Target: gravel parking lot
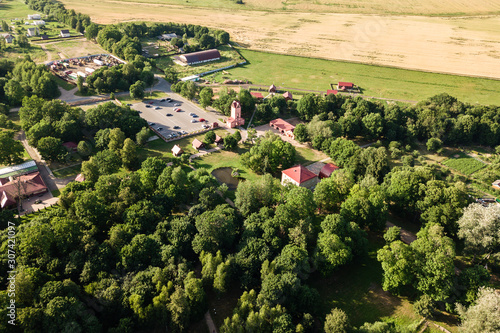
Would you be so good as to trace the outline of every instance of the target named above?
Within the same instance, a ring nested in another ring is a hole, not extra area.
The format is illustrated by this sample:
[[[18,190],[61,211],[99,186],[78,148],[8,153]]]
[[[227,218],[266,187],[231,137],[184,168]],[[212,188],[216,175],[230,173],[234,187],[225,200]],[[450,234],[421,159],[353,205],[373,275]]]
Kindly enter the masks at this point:
[[[215,112],[207,112],[182,99],[172,94],[172,101],[169,102],[165,101],[161,102],[161,99],[149,100],[134,104],[131,107],[141,113],[141,117],[145,119],[149,124],[153,123],[152,127],[164,136],[167,136],[174,132],[186,131],[188,133],[202,129],[202,124],[212,125],[213,121],[220,124],[219,117]],[[181,112],[175,112],[174,108],[180,108]],[[190,116],[190,112],[195,114],[199,117]],[[200,122],[200,119],[205,119],[205,122]],[[174,130],[174,126],[180,127]],[[171,117],[166,115],[171,113]],[[192,122],[193,118],[196,122]]]

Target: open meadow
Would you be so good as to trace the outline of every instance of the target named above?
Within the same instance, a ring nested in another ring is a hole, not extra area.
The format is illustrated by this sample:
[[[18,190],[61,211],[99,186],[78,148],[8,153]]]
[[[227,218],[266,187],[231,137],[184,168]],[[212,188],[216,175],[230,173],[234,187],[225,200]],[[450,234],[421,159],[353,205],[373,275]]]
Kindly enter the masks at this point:
[[[277,1],[264,2],[258,0],[239,7],[230,1],[209,2],[204,0],[186,3],[163,1],[149,1],[73,0],[63,2],[66,7],[90,15],[97,23],[115,23],[127,21],[173,22],[197,24],[226,30],[237,43],[252,49],[320,58],[342,60],[428,71],[485,77],[500,78],[500,16],[498,16],[500,1],[483,2],[478,5],[460,0],[450,1],[425,0],[420,7],[408,2],[407,6],[395,0],[384,3],[378,0],[362,6],[360,1],[349,2],[345,1],[326,2],[328,10],[316,12],[314,6],[308,9],[306,1],[299,1],[297,10],[287,10],[291,6],[281,4],[276,9]],[[209,4],[214,7],[194,7],[189,4],[202,6]],[[389,12],[395,15],[380,15]],[[259,1],[261,5],[251,6]]]

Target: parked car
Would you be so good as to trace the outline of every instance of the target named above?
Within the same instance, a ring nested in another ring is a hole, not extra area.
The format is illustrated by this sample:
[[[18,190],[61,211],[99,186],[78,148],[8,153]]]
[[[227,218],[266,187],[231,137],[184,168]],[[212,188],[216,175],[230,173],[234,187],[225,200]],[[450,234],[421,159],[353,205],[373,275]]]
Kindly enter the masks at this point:
[[[165,115],[169,117],[170,116],[172,116],[172,114],[168,113]]]
[[[146,106],[147,108],[151,108],[151,105],[147,104]]]
[[[43,202],[41,201],[43,200],[37,199],[33,202],[36,204],[39,204]]]
[[[161,99],[160,102],[164,102],[165,100],[166,99]]]
[[[168,102],[171,102],[173,100],[170,98],[166,98],[167,103]]]
[[[156,105],[155,110],[161,109],[161,107],[157,106]]]
[[[179,112],[182,110],[179,108],[175,108],[174,110],[175,112]]]
[[[198,121],[195,119],[193,119],[192,118],[191,123],[195,123]]]
[[[200,118],[199,120],[200,122],[204,122],[207,121],[203,118]]]
[[[133,105],[129,103],[125,104],[128,106],[132,106]]]
[[[198,115],[194,114],[191,116],[194,118],[198,118]]]
[[[172,137],[174,138],[178,136],[177,133],[176,134],[175,132],[171,134],[171,138]]]
[[[182,130],[181,133],[183,135],[188,134],[185,130]]]
[[[175,106],[180,106],[182,104],[177,103],[175,104],[173,105]]]
[[[149,126],[153,126],[156,124],[152,122],[149,122],[148,124]]]
[[[147,103],[151,105],[152,103],[153,105],[153,101],[151,101]]]
[[[157,131],[161,131],[164,129],[161,127],[159,127],[158,126]]]
[[[176,125],[172,128],[175,129],[180,129],[180,126]]]

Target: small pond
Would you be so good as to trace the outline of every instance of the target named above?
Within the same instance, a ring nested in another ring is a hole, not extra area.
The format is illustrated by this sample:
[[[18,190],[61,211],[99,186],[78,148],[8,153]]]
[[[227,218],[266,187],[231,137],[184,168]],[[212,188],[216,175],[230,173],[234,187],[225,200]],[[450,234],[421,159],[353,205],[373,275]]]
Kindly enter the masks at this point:
[[[213,170],[211,174],[221,183],[225,183],[228,187],[229,190],[236,190],[237,187],[239,182],[239,179],[231,176],[232,171],[232,167],[223,167],[225,168],[221,168]]]

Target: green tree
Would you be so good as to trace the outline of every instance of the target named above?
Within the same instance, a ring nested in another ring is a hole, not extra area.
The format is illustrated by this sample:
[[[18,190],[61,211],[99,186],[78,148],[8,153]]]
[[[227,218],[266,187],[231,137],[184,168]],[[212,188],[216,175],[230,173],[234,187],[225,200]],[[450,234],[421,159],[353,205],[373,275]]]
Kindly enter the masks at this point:
[[[427,149],[428,150],[432,152],[437,152],[441,147],[442,149],[442,141],[438,138],[431,138],[427,141],[426,145]]]
[[[121,150],[123,147],[124,142],[125,138],[125,134],[123,132],[120,128],[113,128],[109,133],[109,140],[108,147],[110,150],[117,151]]]
[[[433,317],[434,309],[434,302],[431,298],[431,297],[427,295],[423,295],[413,304],[413,308],[416,314],[421,316],[425,318],[431,318]]]
[[[147,141],[151,135],[150,129],[148,127],[144,127],[137,133],[136,137],[136,141],[138,145],[142,146],[147,143]]]
[[[77,84],[78,90],[80,93],[84,93],[85,92],[84,88],[85,90],[84,84],[84,80],[82,76],[78,76],[77,80]]]
[[[67,155],[67,151],[62,144],[62,142],[59,138],[49,137],[45,137],[39,140],[37,148],[43,158],[49,161],[63,161]]]
[[[130,96],[135,99],[140,99],[141,101],[144,97],[145,93],[145,86],[143,82],[143,81],[138,80],[138,81],[130,86]]]
[[[78,144],[77,149],[78,153],[83,157],[87,157],[91,155],[92,151],[92,148],[91,144],[87,141],[80,141]]]
[[[333,308],[331,312],[326,316],[325,321],[324,329],[326,333],[346,333],[350,331],[350,327],[349,320],[346,314],[343,310],[337,308]]]
[[[134,166],[137,162],[138,159],[136,150],[137,148],[135,143],[129,138],[128,138],[124,140],[123,148],[121,151],[121,155],[123,164],[126,168],[130,168]]]
[[[211,131],[210,131],[206,133],[204,138],[204,142],[208,143],[206,144],[211,144],[215,142],[216,136],[215,132]]]
[[[219,249],[225,251],[230,249],[236,235],[236,219],[234,209],[225,204],[217,206],[213,211],[207,211],[196,217],[196,228],[198,231],[193,241],[193,249],[196,253],[200,253],[202,250],[214,253]]]
[[[212,88],[208,87],[204,87],[200,92],[199,95],[200,99],[200,103],[203,108],[207,108],[206,107],[211,105],[212,104],[213,92]]]
[[[479,292],[479,296],[476,302],[468,308],[458,305],[457,308],[459,314],[462,320],[462,323],[460,327],[460,331],[466,333],[490,333],[497,332],[500,328],[500,314],[498,310],[498,307],[500,303],[500,295],[493,288],[481,288]]]
[[[24,148],[20,142],[14,139],[14,133],[7,131],[0,131],[0,164],[7,165],[15,164],[20,163],[23,159],[22,157],[24,152]]]
[[[305,142],[309,140],[307,128],[305,124],[300,123],[295,127],[294,134],[295,139],[299,142]]]

